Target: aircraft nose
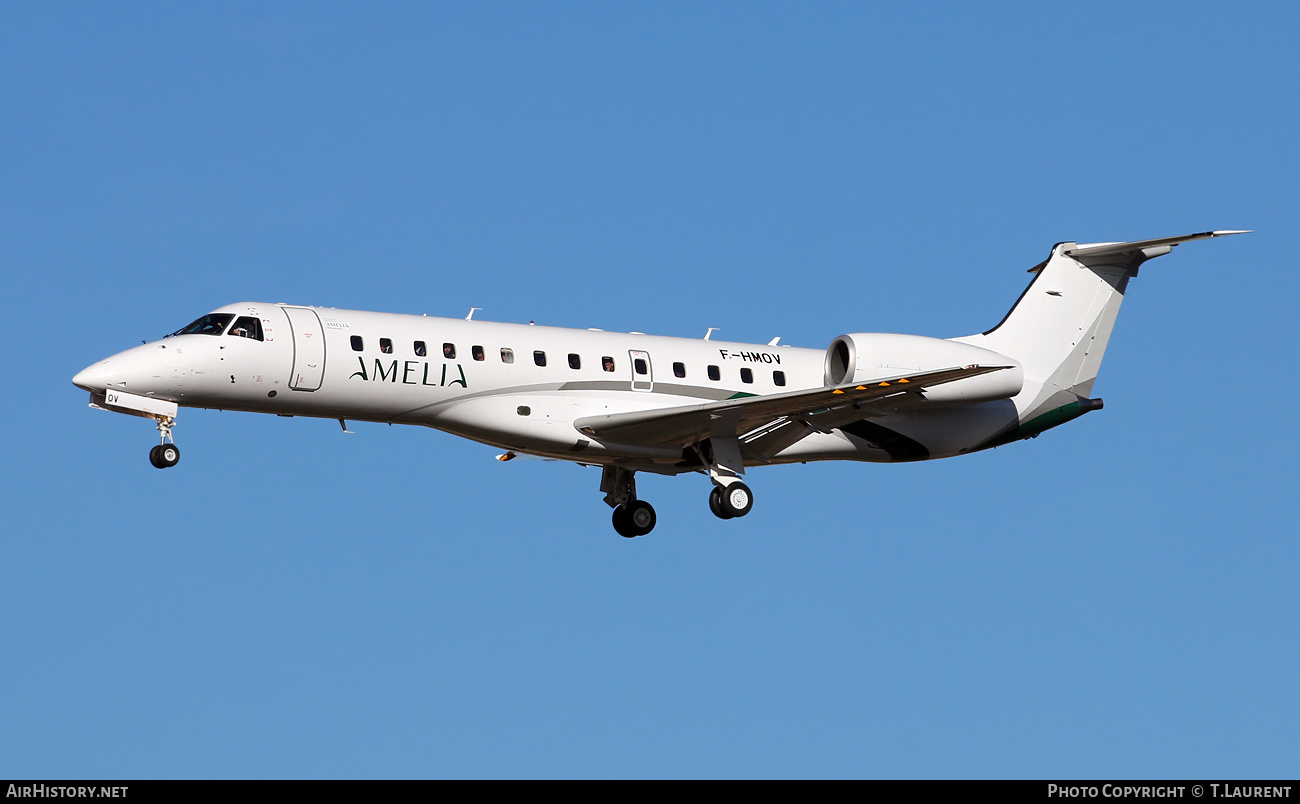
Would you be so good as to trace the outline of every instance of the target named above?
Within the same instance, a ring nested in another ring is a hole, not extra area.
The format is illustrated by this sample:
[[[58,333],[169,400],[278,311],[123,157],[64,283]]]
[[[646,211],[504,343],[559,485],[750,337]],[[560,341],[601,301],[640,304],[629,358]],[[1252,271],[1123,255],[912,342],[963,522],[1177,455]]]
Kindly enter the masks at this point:
[[[108,379],[111,374],[105,364],[109,361],[101,361],[78,372],[72,379],[74,385],[87,391],[103,393],[106,389]]]
[[[104,393],[110,386],[115,389],[144,392],[154,386],[159,376],[157,350],[157,344],[139,346],[99,361],[87,367],[73,377],[71,382],[82,389],[97,393]]]

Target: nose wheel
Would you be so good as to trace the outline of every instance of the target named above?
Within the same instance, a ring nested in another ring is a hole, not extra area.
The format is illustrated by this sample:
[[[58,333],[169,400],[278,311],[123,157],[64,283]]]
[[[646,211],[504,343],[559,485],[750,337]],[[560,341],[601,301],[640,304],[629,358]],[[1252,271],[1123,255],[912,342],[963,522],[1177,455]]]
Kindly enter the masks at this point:
[[[172,431],[175,421],[173,417],[158,417],[158,428],[162,443],[150,449],[149,460],[153,466],[160,469],[170,468],[179,462],[180,454],[179,448],[172,441]]]
[[[173,444],[164,444],[153,447],[150,452],[149,459],[154,467],[161,469],[172,467],[178,463],[180,455],[179,449]]]

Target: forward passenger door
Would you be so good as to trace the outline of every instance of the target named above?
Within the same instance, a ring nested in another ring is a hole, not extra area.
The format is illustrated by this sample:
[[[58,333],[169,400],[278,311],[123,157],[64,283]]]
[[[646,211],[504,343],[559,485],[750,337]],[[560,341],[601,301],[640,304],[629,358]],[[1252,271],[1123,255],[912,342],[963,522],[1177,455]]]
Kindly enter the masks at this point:
[[[284,306],[283,308],[289,319],[294,349],[293,365],[290,377],[289,387],[295,390],[312,391],[318,390],[322,385],[325,359],[325,345],[322,326],[319,318],[315,311],[309,308]]]

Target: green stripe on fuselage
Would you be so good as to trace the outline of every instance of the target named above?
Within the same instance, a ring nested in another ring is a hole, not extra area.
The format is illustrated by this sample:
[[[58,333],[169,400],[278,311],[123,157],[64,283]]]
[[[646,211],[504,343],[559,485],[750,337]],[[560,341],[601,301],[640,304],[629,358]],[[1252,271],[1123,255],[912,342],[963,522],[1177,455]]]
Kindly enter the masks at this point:
[[[1006,433],[995,437],[971,450],[972,452],[995,447],[1016,441],[1035,437],[1045,431],[1075,419],[1087,412],[1078,402],[1073,402],[1039,415]]]

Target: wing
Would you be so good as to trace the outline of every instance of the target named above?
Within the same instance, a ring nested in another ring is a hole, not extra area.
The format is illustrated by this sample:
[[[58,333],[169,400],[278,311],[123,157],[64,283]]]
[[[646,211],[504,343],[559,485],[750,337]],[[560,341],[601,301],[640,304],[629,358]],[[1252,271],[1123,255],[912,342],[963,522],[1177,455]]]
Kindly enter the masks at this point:
[[[851,383],[832,388],[821,388],[728,400],[697,405],[584,417],[573,423],[579,431],[606,442],[653,447],[686,447],[711,437],[739,437],[745,457],[763,462],[812,432],[829,432],[836,427],[871,415],[870,408],[891,408],[917,400],[926,388],[1005,369],[1012,366],[974,366],[909,373],[865,384]]]

